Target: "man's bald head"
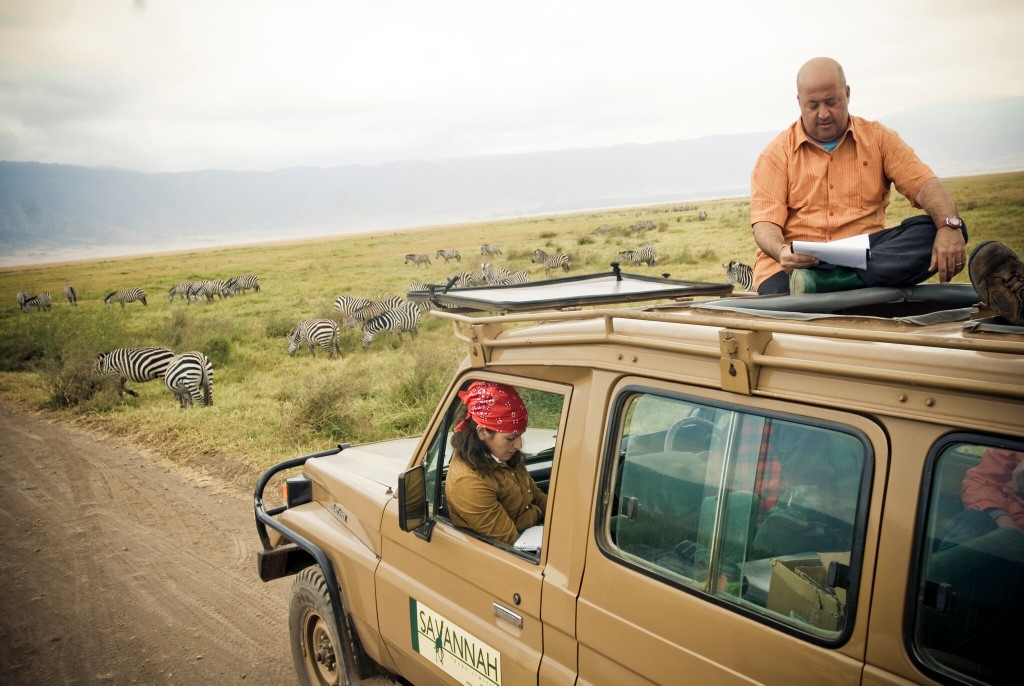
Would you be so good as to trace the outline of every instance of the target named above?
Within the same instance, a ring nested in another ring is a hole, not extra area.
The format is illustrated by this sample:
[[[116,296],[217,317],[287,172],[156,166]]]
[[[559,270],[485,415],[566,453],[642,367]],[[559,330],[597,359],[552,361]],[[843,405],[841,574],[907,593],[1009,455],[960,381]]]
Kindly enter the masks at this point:
[[[821,143],[829,143],[839,139],[849,127],[849,117],[848,108],[850,91],[841,65],[833,58],[819,57],[806,62],[797,74],[797,97],[801,112],[801,119],[805,133],[812,139]]]

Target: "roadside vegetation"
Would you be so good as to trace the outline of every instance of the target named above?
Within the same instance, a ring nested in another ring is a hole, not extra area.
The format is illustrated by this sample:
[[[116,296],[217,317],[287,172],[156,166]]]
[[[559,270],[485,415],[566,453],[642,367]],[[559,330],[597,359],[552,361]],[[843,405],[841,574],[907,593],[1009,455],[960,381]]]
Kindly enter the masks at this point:
[[[382,335],[363,350],[358,329],[341,328],[342,358],[331,360],[319,349],[314,359],[304,348],[289,358],[285,336],[301,318],[340,318],[332,303],[342,294],[371,298],[405,294],[412,280],[442,284],[448,275],[481,268],[480,244],[500,242],[504,253],[491,261],[513,272],[527,269],[533,282],[545,279],[542,267],[529,261],[534,249],[569,254],[572,275],[606,271],[621,251],[653,243],[658,250],[658,266],[624,265],[624,271],[698,281],[726,282],[723,264],[734,259],[752,265],[755,247],[748,227],[749,200],[741,198],[594,211],[282,243],[4,269],[0,273],[0,403],[21,410],[52,410],[68,421],[122,436],[178,461],[201,463],[205,456],[233,457],[258,468],[292,456],[321,450],[340,442],[355,443],[420,433],[465,351],[444,321],[425,315],[418,339],[390,346]],[[140,397],[118,397],[114,378],[101,379],[92,374],[92,359],[100,350],[151,345],[205,352],[214,365],[214,406],[183,411],[161,381],[129,385]],[[999,239],[1024,256],[1024,172],[948,180],[971,234],[970,248],[984,240]],[[168,288],[187,280],[228,277],[249,272],[258,274],[262,291],[188,305],[180,299],[168,302]],[[49,312],[21,312],[14,298],[19,291],[52,293],[54,305]],[[102,298],[114,289],[144,287],[149,303],[105,306]],[[889,225],[918,212],[895,193]],[[432,263],[426,267],[405,263],[406,253],[428,253]],[[78,290],[78,307],[70,307],[62,292],[68,282]],[[463,260],[445,263],[436,250],[458,248]],[[655,229],[636,232],[630,226],[653,221]],[[955,281],[968,282],[966,269]]]

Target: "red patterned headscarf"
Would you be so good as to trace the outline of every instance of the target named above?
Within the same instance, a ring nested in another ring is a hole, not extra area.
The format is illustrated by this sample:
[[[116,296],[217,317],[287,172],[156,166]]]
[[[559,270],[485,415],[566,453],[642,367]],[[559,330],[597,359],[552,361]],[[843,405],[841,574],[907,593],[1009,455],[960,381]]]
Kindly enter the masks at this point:
[[[490,430],[502,433],[512,433],[521,432],[526,429],[528,416],[526,407],[519,395],[511,386],[487,381],[477,381],[472,383],[466,391],[461,391],[457,394],[466,405],[468,417],[472,417],[477,424]],[[461,431],[465,423],[464,419],[454,430]]]

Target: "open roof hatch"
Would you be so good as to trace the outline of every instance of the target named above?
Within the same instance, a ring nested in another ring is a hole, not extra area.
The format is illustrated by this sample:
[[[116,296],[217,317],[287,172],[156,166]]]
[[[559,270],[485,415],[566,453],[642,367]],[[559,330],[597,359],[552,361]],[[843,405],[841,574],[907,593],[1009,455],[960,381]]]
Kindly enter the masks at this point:
[[[612,272],[560,278],[508,286],[491,286],[448,289],[445,285],[430,285],[427,290],[408,291],[407,299],[411,301],[426,301],[450,310],[517,312],[670,299],[685,299],[732,294],[733,284],[689,281],[624,273],[620,269],[618,263],[611,263]]]

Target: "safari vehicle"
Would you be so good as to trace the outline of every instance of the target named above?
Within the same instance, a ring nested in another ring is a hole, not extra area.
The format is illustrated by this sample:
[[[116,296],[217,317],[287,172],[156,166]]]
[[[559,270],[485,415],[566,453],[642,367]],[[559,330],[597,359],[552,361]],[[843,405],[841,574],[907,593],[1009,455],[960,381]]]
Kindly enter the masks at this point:
[[[1024,332],[986,317],[971,286],[937,285],[798,296],[728,297],[730,287],[622,274],[613,272],[509,287],[410,292],[409,297],[431,300],[469,351],[422,436],[333,450],[280,463],[261,476],[254,495],[263,581],[295,574],[289,620],[293,658],[301,683],[348,684],[378,673],[416,684],[793,684],[1020,683],[1019,647],[1024,606],[1024,531],[1002,527],[974,536],[956,535],[964,475],[991,450],[1024,451]],[[549,499],[539,541],[505,545],[453,524],[446,506],[444,484],[453,428],[464,410],[456,392],[481,378],[509,384],[526,400],[531,421],[523,445],[529,470]],[[264,490],[301,466],[285,483],[286,504],[264,507]]]

